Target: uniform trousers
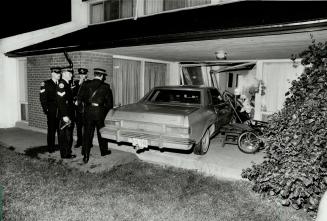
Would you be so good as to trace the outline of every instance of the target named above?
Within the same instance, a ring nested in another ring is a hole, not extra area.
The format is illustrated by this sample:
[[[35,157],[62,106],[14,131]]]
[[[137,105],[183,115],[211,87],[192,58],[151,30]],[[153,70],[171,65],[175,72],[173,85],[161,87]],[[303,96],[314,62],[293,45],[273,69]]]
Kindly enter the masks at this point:
[[[83,142],[83,135],[84,131],[83,133],[84,119],[84,114],[79,111],[80,110],[75,110],[76,116],[75,114],[76,118],[75,121],[77,133],[77,139],[76,144],[77,146],[81,146]]]
[[[59,140],[60,154],[62,158],[64,158],[71,155],[72,154],[72,150],[71,150],[73,142],[73,136],[74,124],[73,122],[68,126],[67,126],[63,129],[59,129]]]
[[[103,126],[104,128],[104,115],[102,110],[101,112],[101,107],[88,107],[90,108],[86,108],[85,115],[84,136],[84,141],[83,145],[82,154],[85,155],[85,153],[89,155],[90,153],[90,149],[92,146],[92,142],[94,135],[94,131],[96,128],[98,140],[101,154],[107,153],[108,149],[108,148],[106,140],[101,137],[101,133],[99,131]]]
[[[48,151],[51,152],[55,151],[55,137],[56,131],[58,135],[58,132],[59,120],[57,116],[57,110],[53,111],[49,110],[49,111],[47,114],[47,141]],[[59,141],[59,138],[58,139]]]

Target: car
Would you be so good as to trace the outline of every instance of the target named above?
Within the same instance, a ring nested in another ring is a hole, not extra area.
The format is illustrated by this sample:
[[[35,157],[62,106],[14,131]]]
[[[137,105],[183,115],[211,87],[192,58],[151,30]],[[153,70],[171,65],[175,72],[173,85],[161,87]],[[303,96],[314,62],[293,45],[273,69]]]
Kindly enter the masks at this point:
[[[137,150],[146,148],[149,146],[157,146],[160,150],[169,149],[173,149],[189,151],[193,148],[194,154],[203,155],[208,151],[211,137],[218,133],[220,128],[230,122],[233,114],[231,107],[228,102],[224,100],[217,88],[200,86],[161,86],[154,88],[142,98],[139,102],[118,107],[112,109],[108,114],[105,121],[105,127],[100,130],[101,134],[103,138],[113,140],[117,142],[127,142],[135,146]]]

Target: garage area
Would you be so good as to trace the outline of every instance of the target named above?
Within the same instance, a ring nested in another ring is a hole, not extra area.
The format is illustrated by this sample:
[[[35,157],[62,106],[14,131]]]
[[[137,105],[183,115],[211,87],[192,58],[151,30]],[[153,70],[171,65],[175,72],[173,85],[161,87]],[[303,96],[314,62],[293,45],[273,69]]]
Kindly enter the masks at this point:
[[[296,56],[310,44],[313,38],[317,41],[323,41],[327,39],[326,14],[319,5],[312,6],[310,2],[297,3],[297,14],[290,18],[286,3],[281,2],[277,4],[268,6],[258,2],[248,2],[242,1],[233,4],[219,5],[169,13],[128,20],[91,25],[84,29],[31,46],[7,53],[11,57],[27,57],[27,79],[26,84],[29,90],[28,107],[30,111],[28,115],[30,126],[36,127],[40,125],[35,119],[42,119],[37,101],[33,102],[37,94],[39,84],[33,80],[33,70],[29,68],[39,66],[42,55],[49,58],[50,64],[59,63],[64,64],[62,52],[65,51],[71,54],[76,67],[85,67],[91,69],[99,65],[105,68],[110,75],[108,81],[112,86],[114,94],[115,106],[125,105],[136,102],[148,92],[153,86],[170,85],[201,85],[217,87],[221,92],[227,91],[233,94],[236,89],[249,98],[254,97],[253,119],[266,121],[268,116],[281,108],[284,100],[284,94],[291,82],[304,70]],[[196,156],[192,154],[178,154],[170,152],[147,151],[137,155],[142,159],[149,161],[163,162],[172,162],[178,166],[196,170],[198,163],[204,165],[209,173],[217,171],[225,172],[227,167],[239,172],[245,165],[249,166],[252,161],[262,161],[262,153],[248,155],[239,151],[235,145],[228,144],[222,145],[224,138],[218,135],[212,140],[208,154],[201,156]],[[312,15],[305,13],[309,7],[314,7],[316,14]],[[236,10],[241,12],[235,19],[230,17]],[[258,91],[254,95],[250,94],[250,87]],[[44,63],[42,71],[48,69],[49,63]],[[126,149],[113,143],[112,148]],[[135,151],[132,146],[127,146],[126,150]],[[278,9],[279,13],[278,19],[275,13]],[[212,15],[218,15],[214,20]],[[294,59],[290,59],[293,53]]]

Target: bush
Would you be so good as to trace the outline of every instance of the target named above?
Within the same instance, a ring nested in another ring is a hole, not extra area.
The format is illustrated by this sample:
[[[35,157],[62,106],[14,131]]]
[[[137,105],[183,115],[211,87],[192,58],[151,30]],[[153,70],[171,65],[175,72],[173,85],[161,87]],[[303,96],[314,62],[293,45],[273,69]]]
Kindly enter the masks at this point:
[[[320,198],[327,188],[327,103],[327,74],[326,70],[327,56],[327,43],[317,43],[312,39],[312,44],[304,51],[298,55],[302,58],[301,62],[305,67],[304,71],[298,79],[292,82],[292,86],[286,94],[287,97],[282,110],[271,117],[268,121],[269,125],[262,138],[265,140],[265,160],[260,164],[255,165],[242,171],[242,177],[254,182],[253,190],[262,194],[276,197],[283,205],[314,212],[317,210]]]

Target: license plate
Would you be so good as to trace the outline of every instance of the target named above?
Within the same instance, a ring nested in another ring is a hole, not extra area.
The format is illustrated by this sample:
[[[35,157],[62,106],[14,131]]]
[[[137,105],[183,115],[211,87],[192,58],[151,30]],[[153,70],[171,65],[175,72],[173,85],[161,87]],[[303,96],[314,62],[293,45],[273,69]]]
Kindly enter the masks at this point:
[[[137,146],[141,148],[147,148],[148,146],[148,141],[143,139],[133,138],[128,138],[128,142],[132,143],[133,146]]]

